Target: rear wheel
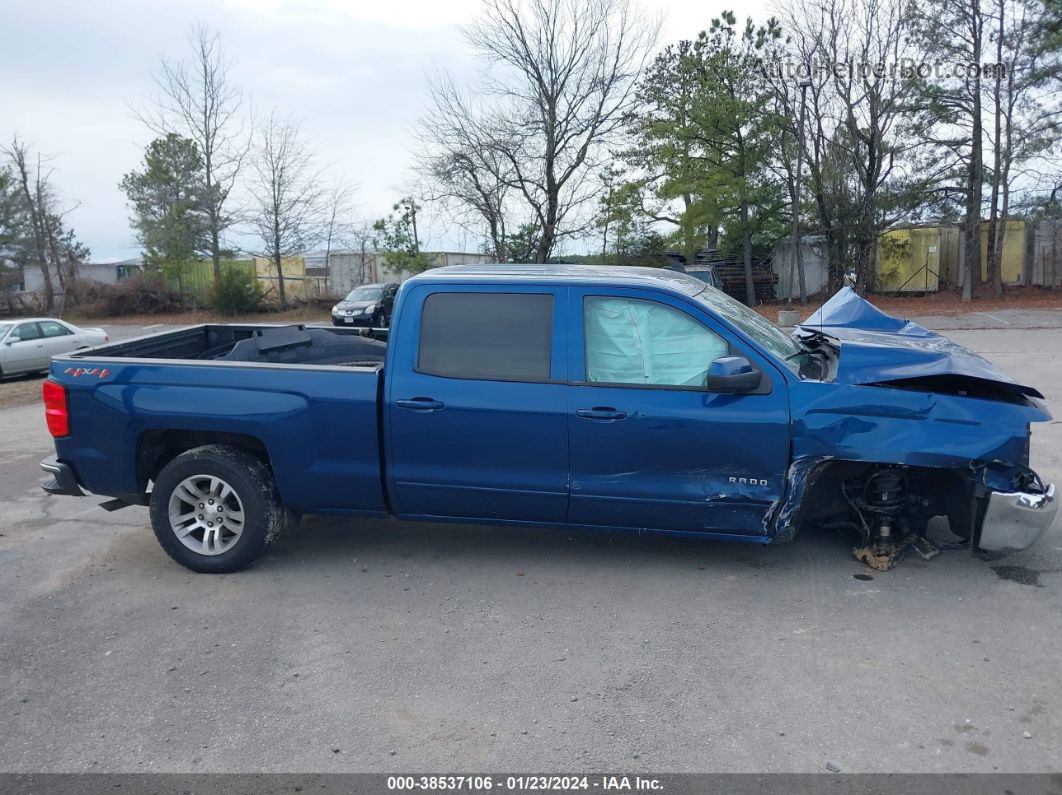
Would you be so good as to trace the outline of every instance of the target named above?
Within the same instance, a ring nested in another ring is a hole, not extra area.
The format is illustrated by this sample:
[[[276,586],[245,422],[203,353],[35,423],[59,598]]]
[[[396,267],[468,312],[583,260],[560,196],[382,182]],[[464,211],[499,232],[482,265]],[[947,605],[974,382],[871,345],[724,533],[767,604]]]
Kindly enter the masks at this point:
[[[150,511],[153,528],[160,545],[177,562],[194,571],[210,573],[234,572],[253,564],[288,524],[288,516],[279,498],[272,473],[262,460],[241,449],[220,445],[208,445],[184,452],[167,464],[156,478],[150,501]]]

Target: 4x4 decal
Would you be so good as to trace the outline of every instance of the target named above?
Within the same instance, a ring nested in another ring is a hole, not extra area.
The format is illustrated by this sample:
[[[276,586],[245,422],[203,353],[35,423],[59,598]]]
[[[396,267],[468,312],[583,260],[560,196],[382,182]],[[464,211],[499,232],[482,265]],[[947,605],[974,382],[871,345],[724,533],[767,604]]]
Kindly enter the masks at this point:
[[[74,377],[79,377],[83,375],[90,375],[99,377],[101,379],[105,378],[112,372],[107,368],[94,368],[90,369],[69,367],[64,370],[64,374],[71,375]]]

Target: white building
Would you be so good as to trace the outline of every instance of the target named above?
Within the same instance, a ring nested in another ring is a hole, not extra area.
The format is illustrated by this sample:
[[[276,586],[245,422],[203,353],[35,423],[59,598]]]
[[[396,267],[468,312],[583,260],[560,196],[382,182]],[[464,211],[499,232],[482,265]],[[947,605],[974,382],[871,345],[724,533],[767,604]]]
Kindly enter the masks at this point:
[[[119,261],[92,263],[81,263],[78,268],[78,279],[105,284],[113,284],[132,274],[140,271],[143,263],[141,257]],[[23,289],[28,292],[37,292],[44,289],[44,281],[40,266],[34,265],[27,265],[22,268],[23,278]],[[57,295],[60,291],[60,281],[54,269],[50,267],[53,289]]]

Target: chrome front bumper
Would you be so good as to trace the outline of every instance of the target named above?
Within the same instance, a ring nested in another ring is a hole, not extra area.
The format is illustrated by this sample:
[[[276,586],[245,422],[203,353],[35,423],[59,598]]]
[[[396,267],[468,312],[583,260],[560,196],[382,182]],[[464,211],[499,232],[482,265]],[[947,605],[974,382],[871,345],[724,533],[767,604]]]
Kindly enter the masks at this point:
[[[983,520],[978,548],[988,551],[1013,552],[1023,550],[1031,546],[1045,533],[1052,523],[1058,508],[1054,484],[1048,484],[1043,493],[1011,492],[992,492],[989,496],[989,502]]]

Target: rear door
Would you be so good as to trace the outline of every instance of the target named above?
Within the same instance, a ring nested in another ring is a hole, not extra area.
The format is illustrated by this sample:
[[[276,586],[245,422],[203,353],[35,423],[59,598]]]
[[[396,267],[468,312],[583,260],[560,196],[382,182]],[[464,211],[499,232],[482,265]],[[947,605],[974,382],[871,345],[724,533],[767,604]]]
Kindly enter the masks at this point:
[[[80,343],[78,336],[68,327],[63,323],[52,320],[45,320],[38,323],[42,335],[45,349],[50,357],[71,351],[77,348]]]
[[[495,285],[463,286],[422,284],[412,288],[404,300],[396,335],[388,343],[396,347],[385,374],[386,459],[394,512],[403,516],[435,516],[491,520],[521,520],[550,523],[564,521],[568,495],[568,448],[566,406],[565,288]]]
[[[783,491],[789,444],[786,383],[771,362],[742,344],[731,331],[706,312],[675,297],[653,291],[617,288],[572,288],[569,307],[571,327],[569,413],[572,476],[569,521],[578,524],[751,535],[764,535],[763,519]],[[743,355],[765,373],[758,393],[738,395],[707,392],[704,383],[710,361],[726,355]]]

